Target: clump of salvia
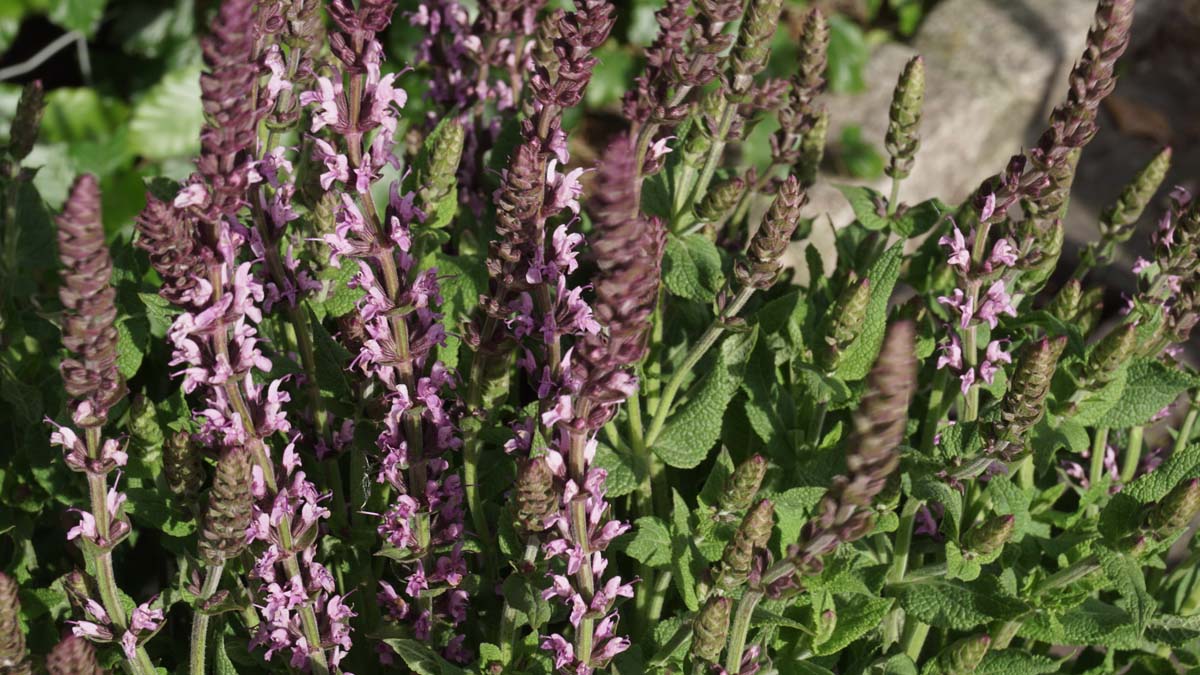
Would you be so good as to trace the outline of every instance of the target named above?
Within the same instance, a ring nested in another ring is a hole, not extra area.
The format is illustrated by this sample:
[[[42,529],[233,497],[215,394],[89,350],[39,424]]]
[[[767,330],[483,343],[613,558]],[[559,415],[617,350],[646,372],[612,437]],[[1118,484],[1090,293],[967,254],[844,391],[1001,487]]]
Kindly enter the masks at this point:
[[[623,100],[598,122],[591,105],[630,27],[648,23],[605,0],[552,8],[538,2],[226,0],[207,13],[200,84],[204,123],[194,174],[175,186],[158,179],[128,241],[104,228],[98,178],[79,177],[54,221],[60,283],[4,326],[61,326],[61,392],[44,398],[63,467],[48,466],[41,445],[2,471],[16,554],[0,577],[0,672],[99,673],[102,664],[140,675],[237,669],[305,672],[666,673],[1171,672],[1196,665],[1200,586],[1190,529],[1200,513],[1200,391],[1186,352],[1200,313],[1200,202],[1180,188],[1160,199],[1172,150],[1152,151],[1097,218],[1099,236],[1067,267],[1064,225],[1080,153],[1099,132],[1133,26],[1133,0],[1099,0],[1093,28],[1043,135],[971,194],[901,204],[902,183],[920,172],[921,131],[940,122],[925,106],[926,78],[943,77],[944,54],[902,63],[882,141],[890,192],[842,185],[856,219],[832,228],[834,259],[808,235],[828,218],[808,201],[821,180],[830,116],[821,100],[850,20],[772,0],[669,0],[652,15],[657,32],[634,65]],[[37,82],[24,88],[0,162],[0,217],[28,187],[45,93]],[[1103,285],[1126,244],[1148,232],[1151,245],[1132,266],[1136,287],[1118,304]],[[0,353],[5,389],[49,349],[36,329]],[[79,550],[66,557],[45,542],[64,537]],[[785,38],[795,44],[794,59],[771,53]]]

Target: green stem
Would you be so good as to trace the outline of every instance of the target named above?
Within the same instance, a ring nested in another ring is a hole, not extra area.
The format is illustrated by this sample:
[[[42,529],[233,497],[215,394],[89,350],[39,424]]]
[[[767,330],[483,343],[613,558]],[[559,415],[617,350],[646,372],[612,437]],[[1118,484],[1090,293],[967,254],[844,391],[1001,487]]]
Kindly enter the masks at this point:
[[[1127,483],[1133,480],[1138,468],[1143,447],[1144,426],[1137,426],[1130,429],[1127,449],[1124,456],[1120,476],[1121,483]]]
[[[218,588],[223,570],[224,563],[208,567],[202,589],[197,600],[197,610],[194,615],[191,632],[189,671],[190,675],[202,675],[206,672],[205,665],[208,627],[211,617],[208,613],[199,610],[199,605],[213,595]]]
[[[907,571],[916,516],[922,504],[920,500],[910,498],[906,501],[900,516],[893,551],[893,556],[887,578],[887,583],[897,583],[902,582]],[[889,645],[900,640],[903,634],[906,618],[904,610],[897,607],[890,612],[884,627],[884,644]]]
[[[666,596],[672,580],[672,572],[668,569],[662,571],[657,577],[650,603],[649,610],[649,618],[651,622],[655,622],[660,619]]]
[[[899,194],[901,182],[901,178],[895,175],[891,181],[890,193],[887,206],[887,216],[890,218],[896,214],[899,204]]]
[[[902,645],[904,653],[916,663],[920,663],[919,657],[930,630],[930,626],[922,621],[914,620],[906,623]]]
[[[1187,414],[1184,421],[1179,430],[1173,449],[1173,454],[1179,454],[1190,443],[1192,434],[1196,423],[1198,414],[1200,414],[1200,407],[1194,400]]]
[[[751,286],[742,289],[721,314],[713,322],[689,352],[664,389],[645,439],[644,445],[648,448],[652,447],[660,434],[670,411],[670,407],[686,376],[690,374],[701,358],[723,333],[725,329],[725,321],[737,315],[756,289]]]
[[[789,559],[785,559],[773,565],[766,570],[757,588],[746,591],[739,601],[730,631],[730,641],[726,657],[725,670],[731,673],[739,673],[752,617],[755,609],[764,596],[764,589],[777,580],[795,573],[797,566]]]
[[[515,652],[517,642],[516,629],[517,610],[511,606],[506,597],[501,615],[501,623],[499,631],[499,645],[501,649],[501,660],[505,669],[511,662]],[[527,540],[525,549],[517,573],[522,575],[525,569],[531,566],[536,562],[539,550],[538,536],[534,535]]]
[[[1099,428],[1095,430],[1091,450],[1089,480],[1091,485],[1097,485],[1105,474],[1104,460],[1107,444],[1108,432],[1108,428]]]
[[[706,192],[718,165],[723,156],[728,135],[735,117],[737,106],[726,99],[722,105],[721,115],[716,136],[714,137],[699,178],[690,193],[690,197],[681,210],[676,213],[676,218],[690,217],[690,206],[698,202]]]

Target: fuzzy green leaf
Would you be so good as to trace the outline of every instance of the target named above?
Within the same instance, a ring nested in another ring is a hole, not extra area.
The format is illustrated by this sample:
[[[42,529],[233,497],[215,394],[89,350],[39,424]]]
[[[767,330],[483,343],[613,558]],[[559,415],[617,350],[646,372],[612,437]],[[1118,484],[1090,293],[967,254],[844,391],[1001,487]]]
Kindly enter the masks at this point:
[[[677,468],[692,468],[701,463],[708,455],[710,449],[719,437],[725,410],[741,382],[746,364],[757,340],[758,330],[756,326],[750,332],[730,334],[722,343],[714,367],[694,386],[692,395],[669,419],[661,435],[654,444],[654,452],[668,465]]]
[[[652,516],[644,516],[636,520],[634,533],[625,550],[627,554],[642,563],[651,567],[663,567],[671,562],[671,536],[666,524],[656,517]]]
[[[915,237],[924,234],[937,224],[946,214],[952,212],[951,208],[939,200],[935,198],[920,203],[909,208],[902,214],[895,216],[892,221],[892,229],[898,234],[905,237]]]
[[[990,651],[975,670],[973,675],[1042,675],[1048,673],[1058,672],[1061,663],[1048,657],[1031,654],[1013,649]]]
[[[856,220],[869,230],[876,231],[887,229],[890,221],[886,215],[881,214],[881,210],[886,208],[886,199],[881,193],[869,187],[849,185],[837,185],[837,189],[841,192],[853,210]]]
[[[431,649],[426,643],[415,640],[394,638],[382,640],[389,646],[401,657],[407,666],[419,675],[466,675],[467,671],[448,662]]]
[[[725,281],[720,253],[712,241],[700,234],[689,234],[681,237],[670,233],[664,255],[663,281],[669,291],[673,294],[690,300],[702,302],[712,302],[722,287]]]
[[[225,644],[225,635],[224,631],[218,631],[214,637],[216,638],[213,656],[213,670],[216,675],[237,675],[238,671],[228,655]]]
[[[121,376],[127,380],[133,377],[140,368],[143,361],[145,340],[147,332],[144,320],[131,326],[132,320],[118,322],[118,347],[117,366]]]
[[[800,487],[791,489],[771,497],[774,503],[780,537],[781,546],[786,550],[787,546],[798,541],[800,531],[827,490],[823,487]]]
[[[1115,552],[1100,546],[1098,552],[1104,572],[1122,598],[1117,603],[1129,613],[1139,635],[1144,633],[1157,608],[1157,603],[1147,590],[1144,573],[1140,564],[1129,556]]]
[[[1130,368],[1122,366],[1113,376],[1111,380],[1098,390],[1090,392],[1080,402],[1076,412],[1070,420],[1081,426],[1095,426],[1101,423],[1122,397],[1129,378]]]
[[[131,153],[153,160],[190,156],[199,149],[199,133],[204,123],[204,118],[200,98],[199,67],[189,67],[169,73],[135,104],[129,124],[129,149]]]
[[[1014,618],[1026,609],[1020,600],[1001,594],[1000,589],[983,580],[968,583],[941,579],[903,584],[899,589],[900,602],[905,611],[912,616],[935,627],[958,630],[968,630],[995,620],[1006,620]]]
[[[690,509],[678,491],[673,491],[672,555],[673,579],[677,590],[688,609],[696,612],[699,608],[699,600],[696,590],[695,574],[692,567],[695,557],[692,539],[692,529],[689,523]]]
[[[1122,609],[1094,599],[1088,599],[1079,606],[1061,614],[1046,612],[1034,613],[1022,626],[1019,636],[1056,645],[1083,646],[1102,644],[1111,649],[1130,649],[1138,645],[1138,637],[1130,615]]]
[[[848,346],[840,357],[837,373],[840,378],[847,381],[859,380],[866,376],[874,362],[882,345],[885,332],[888,302],[898,278],[903,257],[903,242],[899,242],[884,253],[872,266],[866,276],[870,281],[870,297],[866,316],[860,335]]]
[[[614,450],[604,442],[599,442],[594,462],[595,466],[605,469],[608,473],[605,485],[608,498],[615,498],[627,495],[636,490],[639,482],[637,466],[631,458]]]
[[[358,301],[365,293],[362,289],[349,287],[348,283],[357,271],[357,266],[346,260],[342,260],[340,267],[326,267],[318,275],[319,280],[326,284],[326,295],[323,304],[325,311],[332,317],[340,317],[354,310]]]
[[[1097,426],[1112,428],[1122,428],[1146,424],[1159,411],[1176,400],[1181,393],[1200,384],[1200,380],[1178,369],[1170,368],[1155,360],[1140,359],[1131,364],[1128,370],[1128,377],[1118,399],[1097,422]]]
[[[127,499],[125,510],[137,523],[151,527],[173,537],[184,537],[195,531],[196,527],[195,521],[178,519],[164,496],[157,490],[152,488],[131,487],[125,490]]]
[[[862,595],[837,596],[836,603],[837,624],[826,641],[814,645],[814,653],[820,656],[838,653],[854,642],[879,626],[885,616],[890,610],[894,602],[893,598],[881,598]]]

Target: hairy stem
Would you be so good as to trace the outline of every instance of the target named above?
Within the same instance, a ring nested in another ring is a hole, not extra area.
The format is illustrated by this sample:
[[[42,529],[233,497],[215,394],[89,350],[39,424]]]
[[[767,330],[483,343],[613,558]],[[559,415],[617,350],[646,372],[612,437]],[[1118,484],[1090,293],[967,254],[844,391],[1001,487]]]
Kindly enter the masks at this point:
[[[189,664],[189,674],[194,675],[204,675],[206,671],[205,666],[208,628],[211,617],[208,613],[199,610],[199,604],[211,597],[218,587],[225,564],[220,564],[208,567],[201,591],[197,599],[197,610],[194,614],[191,633]]]

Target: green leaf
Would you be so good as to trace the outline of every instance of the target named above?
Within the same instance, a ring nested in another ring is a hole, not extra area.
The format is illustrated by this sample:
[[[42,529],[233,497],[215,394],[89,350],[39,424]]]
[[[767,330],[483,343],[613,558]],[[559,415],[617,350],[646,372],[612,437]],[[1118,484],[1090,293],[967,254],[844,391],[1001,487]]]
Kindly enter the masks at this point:
[[[651,567],[663,567],[671,562],[671,536],[666,525],[659,518],[652,516],[644,516],[634,521],[635,528],[633,536],[627,545],[625,550],[627,554],[642,563]]]
[[[695,557],[692,540],[692,529],[689,523],[690,509],[678,491],[673,490],[672,556],[673,578],[676,588],[688,609],[692,611],[699,611],[699,599],[696,592],[695,575],[692,568]]]
[[[347,314],[355,309],[358,301],[365,294],[361,288],[352,288],[348,285],[351,279],[357,272],[357,267],[348,260],[342,260],[340,267],[327,266],[318,274],[318,279],[326,285],[326,295],[322,304],[326,312],[331,316],[336,318]]]
[[[881,598],[857,595],[836,596],[836,626],[826,641],[814,645],[814,653],[819,656],[835,654],[843,650],[852,643],[878,627],[893,605],[894,600],[890,598]]]
[[[886,198],[879,192],[866,186],[838,185],[837,189],[842,193],[851,207],[858,222],[871,231],[877,231],[887,229],[889,224],[889,218],[880,211],[886,211]]]
[[[1025,606],[1020,600],[1002,594],[999,588],[987,584],[982,580],[969,583],[942,579],[932,579],[926,581],[902,584],[899,589],[900,602],[905,611],[913,617],[938,628],[961,630],[968,630],[992,621],[1013,619],[1026,610]]]
[[[931,229],[944,217],[953,211],[950,207],[935,197],[908,208],[901,214],[896,215],[892,220],[891,224],[893,231],[902,236],[908,238],[923,235]]]
[[[904,654],[897,654],[883,662],[875,665],[868,671],[869,675],[917,675],[918,671],[916,666],[911,657]]]
[[[604,442],[599,442],[594,462],[597,467],[605,469],[608,473],[605,485],[608,498],[615,498],[627,495],[637,489],[639,482],[637,466],[633,459],[621,453],[616,451]]]
[[[618,46],[616,42],[610,40],[593,53],[598,61],[585,93],[586,105],[590,108],[599,108],[619,102],[621,98],[629,88],[633,74],[634,59],[629,51]]]
[[[147,332],[143,322],[138,322],[131,320],[118,322],[118,351],[117,364],[120,374],[127,380],[133,377],[137,372],[142,364],[144,353],[144,345]],[[130,323],[138,324],[131,328]],[[139,340],[138,333],[142,337]]]
[[[425,258],[424,266],[437,268],[443,305],[440,307],[446,332],[446,346],[438,348],[438,358],[449,368],[455,368],[459,361],[460,332],[458,323],[461,318],[471,314],[477,305],[480,293],[487,289],[487,278],[483,265],[461,256],[448,255],[439,251]]]
[[[523,574],[511,574],[506,579],[502,587],[503,594],[509,605],[521,615],[522,620],[517,623],[518,627],[523,623],[530,626],[532,630],[537,631],[551,619],[552,608],[547,600],[541,597],[541,587],[534,584],[528,576]]]
[[[172,323],[177,312],[167,300],[154,293],[139,292],[138,296],[141,300],[145,309],[145,316],[149,323],[151,334],[157,337],[163,337]]]
[[[785,549],[789,545],[797,542],[802,528],[827,490],[823,487],[801,487],[788,490],[772,497],[777,517],[777,526],[780,532],[780,544]]]
[[[1079,404],[1076,412],[1070,419],[1078,425],[1087,426],[1094,426],[1099,424],[1100,422],[1122,397],[1123,391],[1127,383],[1130,371],[1129,367],[1121,367],[1114,375],[1112,379],[1099,390],[1090,392],[1086,396]]]
[[[157,490],[152,488],[130,487],[125,492],[127,499],[125,510],[136,522],[152,527],[172,537],[184,537],[195,531],[196,527],[195,521],[178,519],[164,496]]]
[[[1131,616],[1138,635],[1144,633],[1157,608],[1157,603],[1147,590],[1143,568],[1137,561],[1126,555],[1112,551],[1104,547],[1098,547],[1098,552],[1104,572],[1120,595],[1119,606],[1126,610]]]
[[[213,670],[216,675],[237,675],[238,671],[229,657],[225,645],[225,631],[216,631],[213,659]]]
[[[1004,650],[990,651],[975,670],[973,675],[1039,675],[1058,672],[1061,663],[1053,659],[1009,648]]]
[[[330,335],[319,320],[310,311],[308,312],[313,342],[316,377],[322,394],[332,397],[336,401],[348,401],[351,396],[351,389],[346,377],[346,369],[352,358],[350,353]]]
[[[1089,599],[1080,605],[1061,614],[1046,612],[1035,613],[1023,623],[1019,633],[1021,637],[1063,646],[1085,646],[1102,644],[1111,649],[1130,649],[1138,645],[1138,638],[1130,615],[1122,609],[1094,599]]]
[[[840,359],[837,373],[840,378],[847,381],[859,380],[866,376],[873,364],[882,345],[885,332],[888,302],[899,275],[903,254],[903,242],[899,242],[884,253],[871,267],[866,276],[870,281],[870,297],[866,316],[860,335],[847,346]]]
[[[884,167],[884,159],[873,145],[862,138],[862,128],[856,125],[848,125],[842,131],[840,138],[840,159],[848,173],[854,178],[871,180],[876,179],[883,175]]]
[[[391,638],[382,640],[389,646],[403,659],[406,665],[418,675],[466,675],[468,671],[453,665],[432,650],[426,643],[410,639]]]
[[[730,335],[722,342],[715,365],[694,387],[690,399],[671,415],[661,435],[654,444],[654,452],[668,465],[677,468],[693,468],[704,460],[719,436],[725,410],[740,385],[746,364],[757,340],[758,328],[749,331]]]
[[[204,122],[204,118],[200,100],[199,67],[190,67],[169,73],[135,104],[129,126],[129,149],[133,153],[152,160],[191,156],[199,149],[199,134]]]
[[[1127,379],[1118,399],[1101,417],[1095,425],[1116,429],[1142,425],[1148,423],[1155,414],[1175,401],[1181,393],[1200,384],[1200,379],[1175,368],[1170,368],[1157,361],[1140,358],[1129,366]]]
[[[869,56],[869,47],[861,29],[850,19],[840,14],[833,14],[828,20],[830,33],[829,40],[827,77],[831,91],[837,93],[850,93],[862,91],[865,87],[863,72]]]
[[[1200,443],[1193,443],[1176,452],[1154,471],[1144,475],[1125,487],[1120,494],[1130,497],[1142,504],[1146,504],[1159,501],[1183,480],[1200,476]]]
[[[103,14],[106,0],[56,0],[50,3],[49,17],[51,21],[69,31],[78,31],[89,37],[93,34]]]
[[[691,300],[702,302],[712,302],[725,283],[720,254],[714,243],[701,234],[691,234],[680,237],[669,233],[664,255],[663,282],[672,294]]]

